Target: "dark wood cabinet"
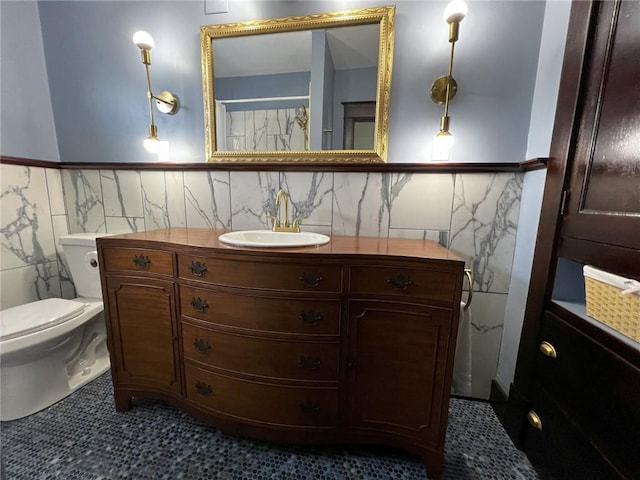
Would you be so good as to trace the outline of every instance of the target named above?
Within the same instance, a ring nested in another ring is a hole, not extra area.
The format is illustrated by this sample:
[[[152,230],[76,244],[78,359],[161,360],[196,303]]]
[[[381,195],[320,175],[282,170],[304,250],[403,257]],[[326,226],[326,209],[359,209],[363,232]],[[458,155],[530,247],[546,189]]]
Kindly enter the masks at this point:
[[[533,268],[514,381],[511,385],[508,406],[501,415],[513,440],[526,452],[542,478],[582,478],[587,479],[640,478],[640,451],[637,440],[640,429],[640,344],[586,314],[583,266],[590,265],[605,271],[640,281],[640,150],[638,141],[640,125],[640,2],[615,0],[610,2],[577,1],[573,3]]]
[[[615,352],[598,342],[598,336],[585,333],[579,318],[556,307],[556,313],[546,312],[543,319],[539,339],[554,347],[555,357],[541,353],[537,356],[535,368],[532,407],[543,419],[543,428],[537,435],[543,439],[554,436],[547,432],[549,426],[561,430],[554,426],[561,420],[572,425],[572,429],[591,445],[593,451],[587,456],[589,461],[607,463],[612,472],[618,470],[620,475],[634,478],[640,470],[640,450],[635,439],[640,431],[640,367],[628,362]],[[565,418],[560,420],[556,413],[548,419],[538,411],[538,404],[544,409],[561,411]],[[528,440],[533,432],[529,427],[524,439]],[[571,455],[570,445],[561,450]],[[566,461],[567,467],[574,468],[575,464]],[[602,476],[589,478],[617,478]],[[590,464],[583,459],[584,466]]]
[[[309,443],[341,443],[354,442],[387,444],[404,448],[423,457],[430,478],[439,478],[443,469],[444,445],[464,267],[464,262],[436,243],[422,240],[334,237],[328,245],[303,249],[241,249],[217,243],[222,230],[170,229],[99,238],[98,243],[106,310],[117,409],[128,410],[132,396],[156,396],[175,403],[188,412],[231,432],[274,441]]]

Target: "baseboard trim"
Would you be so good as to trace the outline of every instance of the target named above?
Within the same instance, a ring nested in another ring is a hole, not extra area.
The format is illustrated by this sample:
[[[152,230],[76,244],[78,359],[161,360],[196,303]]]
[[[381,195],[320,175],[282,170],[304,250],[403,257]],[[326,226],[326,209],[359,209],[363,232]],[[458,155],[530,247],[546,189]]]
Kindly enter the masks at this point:
[[[504,403],[508,401],[508,396],[506,392],[504,392],[502,388],[498,382],[494,379],[491,384],[490,396],[489,398],[491,402]]]

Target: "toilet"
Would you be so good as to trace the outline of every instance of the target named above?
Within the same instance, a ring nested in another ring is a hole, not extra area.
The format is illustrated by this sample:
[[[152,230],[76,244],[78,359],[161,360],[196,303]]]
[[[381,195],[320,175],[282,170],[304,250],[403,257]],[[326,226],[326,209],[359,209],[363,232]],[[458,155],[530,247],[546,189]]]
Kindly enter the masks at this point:
[[[50,298],[0,311],[0,420],[5,421],[18,419],[39,411],[59,401],[108,370],[110,366],[109,356],[106,343],[106,329],[96,248],[96,238],[105,234],[82,233],[62,236],[60,240],[79,297],[72,300]]]

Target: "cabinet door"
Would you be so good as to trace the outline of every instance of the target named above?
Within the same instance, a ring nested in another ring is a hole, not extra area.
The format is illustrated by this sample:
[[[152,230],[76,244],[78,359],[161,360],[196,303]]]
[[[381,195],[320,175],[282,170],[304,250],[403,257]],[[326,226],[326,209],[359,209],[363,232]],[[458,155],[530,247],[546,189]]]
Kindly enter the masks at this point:
[[[640,132],[640,64],[638,60],[640,37],[638,22],[640,15],[640,2],[632,1],[611,2],[594,2],[593,46],[585,57],[583,86],[578,97],[578,131],[575,142],[568,196],[568,206],[562,232],[565,236],[637,249],[640,244]]]
[[[174,286],[172,282],[143,278],[111,277],[107,279],[109,312],[109,331],[113,339],[110,345],[117,386],[143,386],[148,385],[172,391],[181,391],[176,357],[177,349],[177,340],[175,314],[175,299]]]
[[[444,309],[390,302],[362,301],[349,301],[349,364],[350,369],[349,414],[348,422],[352,427],[410,437],[434,446],[443,441],[444,435],[440,436],[440,430],[447,420],[447,405],[442,408],[449,396],[445,391],[446,366],[449,349],[452,311]]]

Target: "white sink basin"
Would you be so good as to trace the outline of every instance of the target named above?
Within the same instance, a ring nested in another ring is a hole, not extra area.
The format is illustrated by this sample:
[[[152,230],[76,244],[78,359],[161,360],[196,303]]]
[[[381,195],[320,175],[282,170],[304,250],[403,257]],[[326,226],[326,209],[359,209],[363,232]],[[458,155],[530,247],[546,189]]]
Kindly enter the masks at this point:
[[[218,239],[223,243],[236,246],[268,248],[279,248],[309,246],[318,246],[328,243],[331,239],[327,236],[322,234],[310,232],[277,232],[269,230],[251,230],[247,231],[238,231],[230,232],[220,235]]]

